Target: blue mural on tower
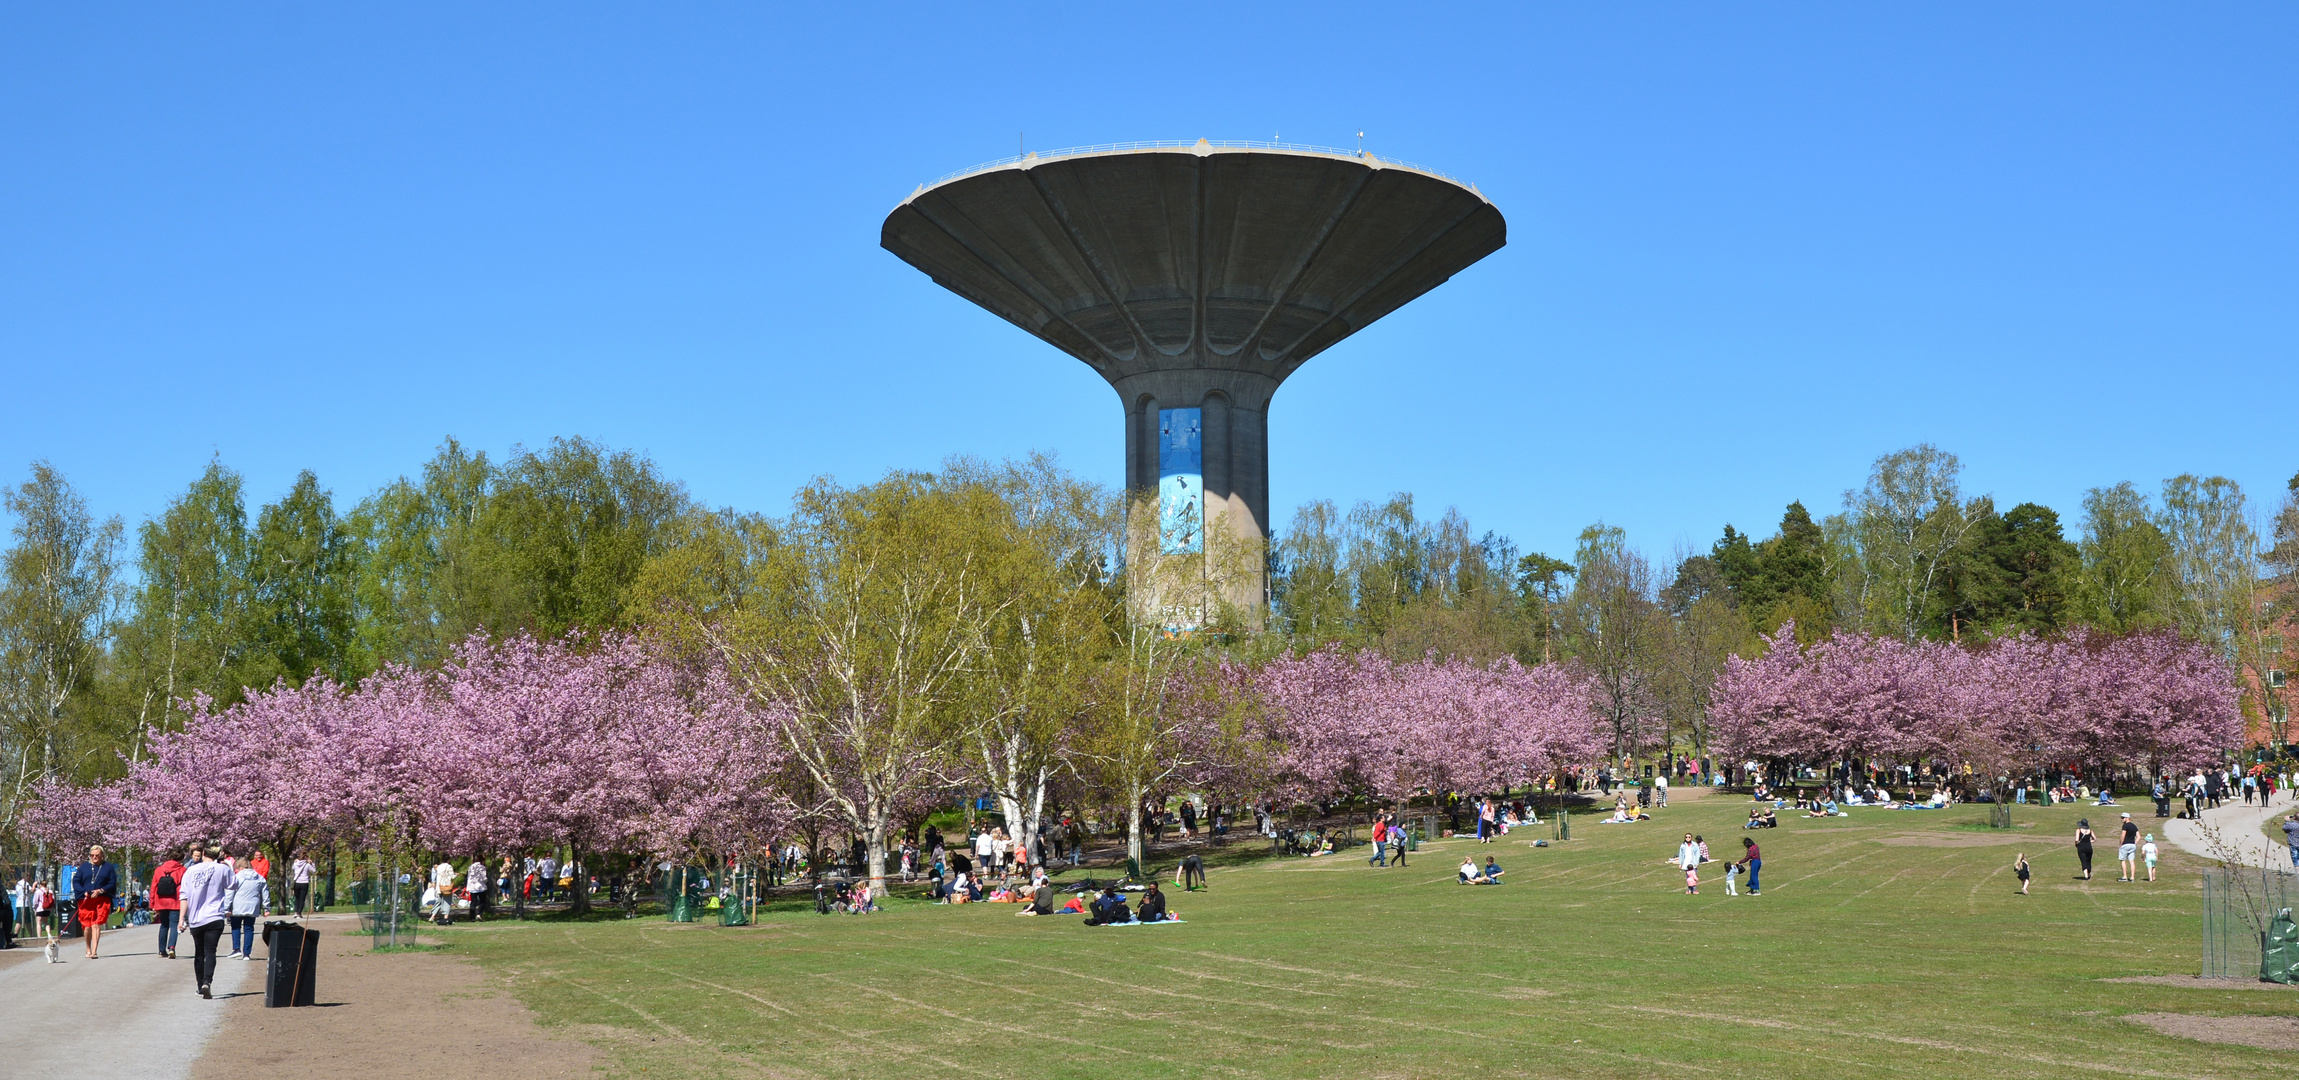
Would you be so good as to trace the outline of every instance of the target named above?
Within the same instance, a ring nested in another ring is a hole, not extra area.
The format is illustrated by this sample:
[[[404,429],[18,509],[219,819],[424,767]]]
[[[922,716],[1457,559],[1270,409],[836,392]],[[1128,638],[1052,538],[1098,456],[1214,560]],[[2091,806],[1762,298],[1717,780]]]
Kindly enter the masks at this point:
[[[1179,408],[1159,410],[1159,514],[1160,548],[1163,554],[1194,554],[1203,552],[1202,427],[1200,408]]]

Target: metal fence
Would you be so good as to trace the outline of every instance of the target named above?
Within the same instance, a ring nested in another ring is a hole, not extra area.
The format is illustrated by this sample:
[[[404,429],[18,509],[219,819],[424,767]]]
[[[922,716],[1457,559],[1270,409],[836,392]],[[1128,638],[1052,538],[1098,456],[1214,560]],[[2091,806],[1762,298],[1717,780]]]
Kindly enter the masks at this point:
[[[369,935],[372,950],[420,945],[418,932],[428,913],[418,910],[422,886],[398,881],[394,876],[356,881],[346,892],[346,897],[359,913],[360,933]]]
[[[2299,906],[2299,875],[2288,870],[2254,867],[2219,867],[2204,873],[2201,972],[2203,978],[2260,978],[2267,927],[2279,912]]]

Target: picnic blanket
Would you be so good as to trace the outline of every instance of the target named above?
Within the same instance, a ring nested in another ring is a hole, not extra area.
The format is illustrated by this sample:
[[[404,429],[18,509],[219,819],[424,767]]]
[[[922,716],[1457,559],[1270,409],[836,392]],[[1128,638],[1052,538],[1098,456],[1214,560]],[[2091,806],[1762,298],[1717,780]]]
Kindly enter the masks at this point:
[[[1135,927],[1163,925],[1180,924],[1185,921],[1177,918],[1170,918],[1156,922],[1145,923],[1138,921],[1123,923],[1117,923],[1099,924],[1103,927],[1110,928]]]

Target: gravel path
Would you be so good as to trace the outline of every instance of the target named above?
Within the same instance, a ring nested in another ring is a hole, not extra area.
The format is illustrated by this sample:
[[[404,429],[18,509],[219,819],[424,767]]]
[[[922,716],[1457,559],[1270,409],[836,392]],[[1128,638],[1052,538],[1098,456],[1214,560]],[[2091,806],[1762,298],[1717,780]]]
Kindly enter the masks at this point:
[[[143,1080],[182,1080],[222,1021],[225,999],[238,994],[262,993],[261,962],[219,959],[212,989],[216,1000],[199,999],[193,979],[188,934],[179,944],[180,960],[164,961],[155,954],[156,927],[131,927],[105,933],[103,959],[85,960],[81,941],[69,940],[60,943],[61,964],[48,964],[39,954],[46,941],[21,939],[17,952],[34,954],[0,969],[0,1001],[6,1002],[6,1024],[0,1027],[0,1058],[10,1076],[66,1077],[92,1074],[133,1076]]]
[[[2280,794],[2272,806],[2246,805],[2239,802],[2224,803],[2221,807],[2202,811],[2200,822],[2174,818],[2158,822],[2166,839],[2183,850],[2208,858],[2219,858],[2202,835],[2200,825],[2216,828],[2225,842],[2234,849],[2242,862],[2254,866],[2287,867],[2291,865],[2286,845],[2272,841],[2261,830],[2269,817],[2279,819],[2295,810],[2292,800]],[[2106,847],[2112,857],[2112,842]],[[2149,826],[2142,822],[2143,831]]]

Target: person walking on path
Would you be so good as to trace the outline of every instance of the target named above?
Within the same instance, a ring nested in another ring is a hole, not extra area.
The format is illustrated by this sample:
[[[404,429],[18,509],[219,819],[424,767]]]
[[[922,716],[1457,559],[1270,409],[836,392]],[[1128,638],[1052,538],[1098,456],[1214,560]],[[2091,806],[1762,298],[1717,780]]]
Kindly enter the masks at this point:
[[[2299,811],[2295,811],[2287,817],[2282,826],[2285,835],[2290,857],[2294,868],[2299,868]]]
[[[193,937],[195,955],[193,969],[198,992],[202,998],[209,998],[217,959],[217,948],[226,926],[227,899],[232,891],[232,873],[212,858],[202,845],[194,844],[190,852],[192,861],[181,883],[181,917],[185,931]]]
[[[305,855],[299,853],[291,865],[290,878],[294,914],[299,917],[308,914],[311,889],[317,866]]]
[[[257,870],[252,859],[243,863],[234,876],[230,888],[228,922],[231,933],[232,955],[236,960],[252,960],[256,918],[268,909],[268,882],[266,876]]]
[[[2018,891],[2020,895],[2029,895],[2029,888],[2031,873],[2030,866],[2023,852],[2016,855],[2014,869],[2020,883],[2020,887]]]
[[[2088,826],[2088,819],[2080,819],[2075,845],[2080,864],[2080,879],[2088,881],[2092,875],[2092,860],[2094,852],[2094,835]]]
[[[1760,894],[1760,882],[1759,875],[1762,863],[1760,849],[1753,838],[1743,837],[1745,855],[1740,864],[1746,868],[1748,875],[1748,895],[1752,897]]]
[[[186,867],[171,855],[155,869],[149,892],[149,904],[158,928],[157,955],[163,959],[174,959],[181,929],[180,914],[180,894]]]
[[[118,887],[116,869],[104,859],[104,849],[99,845],[92,845],[88,850],[87,857],[76,869],[74,884],[78,893],[77,912],[80,924],[84,928],[85,958],[92,960],[100,958],[100,939],[102,931],[111,914]]]
[[[434,905],[431,913],[433,921],[441,925],[452,925],[453,895],[459,875],[452,863],[444,858],[432,870],[429,882],[434,899]]]
[[[2129,813],[2123,813],[2121,817],[2118,855],[2119,859],[2119,881],[2137,881],[2137,860],[2138,828]]]
[[[32,884],[27,907],[33,921],[33,937],[44,936],[54,940],[59,932],[55,922],[54,906],[56,902],[56,895],[44,879]]]
[[[465,879],[465,887],[470,896],[472,922],[481,921],[487,909],[487,900],[490,895],[490,883],[488,867],[483,857],[475,857],[468,867]]]
[[[32,905],[33,887],[27,872],[20,870],[18,879],[9,889],[6,895],[6,901],[13,910],[15,923],[20,927],[34,918],[34,910]],[[38,936],[36,932],[28,936]]]

